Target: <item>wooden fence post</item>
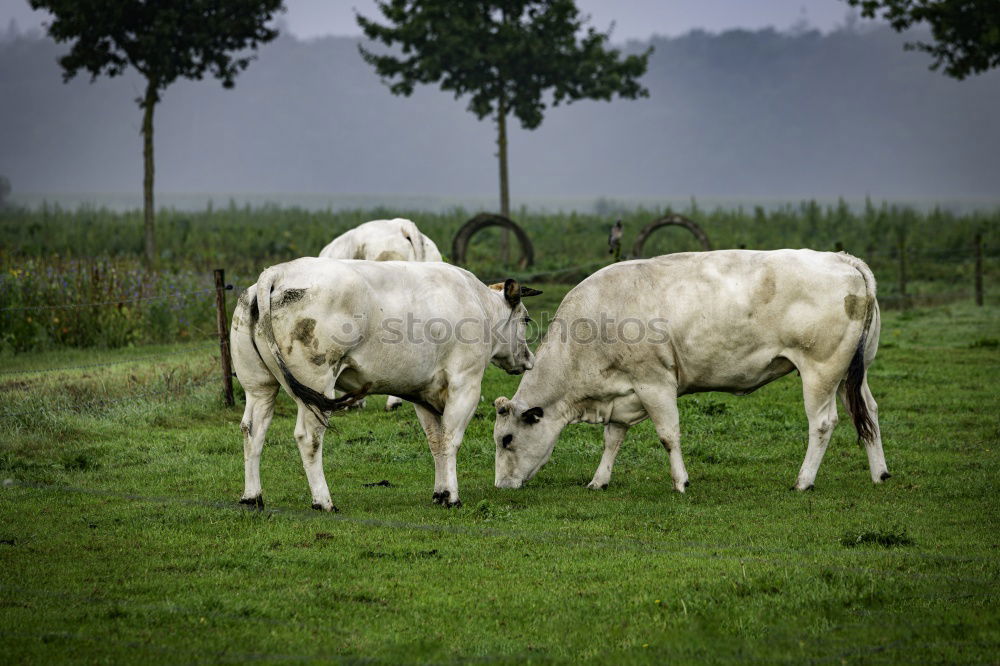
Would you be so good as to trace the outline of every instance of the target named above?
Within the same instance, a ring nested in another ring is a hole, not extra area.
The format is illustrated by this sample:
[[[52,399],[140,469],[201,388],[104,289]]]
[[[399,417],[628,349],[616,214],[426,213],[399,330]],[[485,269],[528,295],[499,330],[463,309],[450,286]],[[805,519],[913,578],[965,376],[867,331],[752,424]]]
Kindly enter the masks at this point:
[[[981,233],[976,233],[974,238],[975,260],[975,297],[976,305],[982,307],[984,303],[983,280],[983,246]]]
[[[214,274],[216,294],[217,326],[220,344],[221,366],[225,404],[230,407],[235,405],[232,382],[232,367],[229,343],[229,334],[227,320],[225,298],[225,290],[233,288],[225,285],[224,269],[215,269]]]

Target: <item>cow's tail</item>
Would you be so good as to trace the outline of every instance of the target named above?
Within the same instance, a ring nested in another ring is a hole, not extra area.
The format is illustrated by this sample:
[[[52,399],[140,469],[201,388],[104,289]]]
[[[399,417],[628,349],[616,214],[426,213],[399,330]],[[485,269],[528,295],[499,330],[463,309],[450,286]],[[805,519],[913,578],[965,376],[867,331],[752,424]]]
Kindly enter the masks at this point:
[[[872,335],[872,326],[877,305],[876,298],[876,284],[874,276],[867,264],[861,260],[845,253],[841,253],[841,257],[856,269],[861,275],[865,283],[866,293],[864,323],[858,343],[849,365],[845,381],[846,399],[858,437],[858,444],[875,442],[875,424],[863,395],[862,390],[867,370],[865,360],[867,344]]]
[[[271,297],[279,271],[275,268],[267,268],[261,275],[257,284],[257,297],[260,331],[274,360],[284,380],[285,388],[307,406],[319,419],[323,424],[327,425],[327,415],[332,412],[347,409],[365,397],[367,386],[355,392],[349,392],[338,398],[331,398],[299,381],[289,369],[282,355],[274,333],[271,305]]]

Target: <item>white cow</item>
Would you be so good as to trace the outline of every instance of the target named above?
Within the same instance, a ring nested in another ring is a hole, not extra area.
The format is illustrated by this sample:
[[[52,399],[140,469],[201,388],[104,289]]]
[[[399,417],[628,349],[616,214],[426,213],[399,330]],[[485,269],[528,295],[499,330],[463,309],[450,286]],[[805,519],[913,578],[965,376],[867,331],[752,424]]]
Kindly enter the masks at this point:
[[[320,252],[319,257],[335,259],[356,259],[378,261],[396,260],[403,261],[443,261],[442,257],[435,243],[429,238],[420,232],[415,223],[405,218],[396,218],[388,220],[375,220],[364,223],[338,236]],[[395,396],[388,396],[385,411],[391,411],[402,405],[403,401]],[[358,402],[357,406],[364,406],[364,400]]]
[[[531,368],[534,360],[523,335],[528,314],[520,298],[538,293],[511,280],[489,288],[469,272],[444,263],[342,261],[318,258],[304,258],[265,269],[257,283],[242,295],[232,318],[231,337],[234,368],[248,399],[241,424],[244,437],[245,487],[241,503],[262,507],[259,462],[279,385],[289,393],[298,405],[295,435],[312,494],[313,509],[334,510],[322,465],[322,446],[328,415],[369,394],[393,393],[413,402],[435,461],[434,500],[448,507],[460,505],[455,459],[466,428],[480,400],[482,375],[490,362],[515,375]],[[346,392],[341,398],[333,397],[335,389]]]
[[[442,257],[435,243],[429,238],[420,232],[415,223],[402,217],[388,220],[375,220],[364,223],[338,236],[320,252],[319,257],[335,259],[359,259],[377,261],[395,260],[402,261],[442,261]]]
[[[877,417],[877,406],[867,384],[867,369],[876,354],[880,324],[874,276],[864,262],[850,255],[800,250],[756,251],[728,250],[702,253],[683,253],[615,264],[593,274],[566,295],[537,353],[535,367],[522,381],[512,400],[502,397],[495,400],[496,486],[517,488],[533,476],[549,458],[559,435],[567,424],[581,422],[604,424],[604,453],[589,488],[606,488],[617,453],[629,427],[649,417],[669,455],[673,488],[682,493],[689,481],[681,455],[677,396],[712,390],[744,395],[796,369],[801,375],[809,430],[808,449],[794,488],[811,489],[837,419],[836,399],[838,392],[866,448],[872,481],[878,483],[888,478]]]

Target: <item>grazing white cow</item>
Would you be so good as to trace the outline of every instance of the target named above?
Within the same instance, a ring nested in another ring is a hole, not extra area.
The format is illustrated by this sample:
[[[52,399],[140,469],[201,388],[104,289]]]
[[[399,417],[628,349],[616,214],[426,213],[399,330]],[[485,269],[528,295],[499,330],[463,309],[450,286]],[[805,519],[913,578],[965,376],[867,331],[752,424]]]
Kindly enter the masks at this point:
[[[531,368],[534,360],[523,335],[528,314],[520,298],[539,293],[512,280],[488,288],[467,271],[444,263],[342,261],[318,258],[303,258],[265,269],[257,283],[242,295],[233,316],[231,338],[234,369],[246,393],[246,408],[240,425],[244,435],[245,489],[240,503],[263,507],[259,469],[260,457],[280,384],[298,404],[295,435],[311,491],[313,509],[334,510],[322,465],[322,446],[328,415],[371,393],[400,395],[414,404],[435,461],[434,500],[447,507],[460,506],[455,459],[466,428],[480,400],[482,375],[490,362],[515,375]],[[335,389],[346,392],[341,398],[333,397]]]
[[[442,261],[442,257],[435,243],[429,238],[420,232],[415,223],[405,218],[396,218],[388,220],[375,220],[364,223],[338,236],[320,252],[319,257],[335,259],[355,259],[377,261],[397,260],[402,261]],[[391,411],[402,405],[403,401],[395,396],[388,396],[385,411]],[[364,407],[364,399],[356,404],[360,407]]]
[[[442,261],[442,257],[435,243],[429,238],[420,232],[415,223],[402,217],[388,220],[375,220],[364,223],[338,236],[320,252],[319,257],[335,259],[356,259],[378,261],[396,260],[401,261]]]
[[[515,489],[534,476],[550,456],[559,435],[567,424],[581,422],[604,424],[604,453],[589,488],[606,488],[618,450],[629,427],[649,417],[669,457],[674,489],[683,493],[689,479],[681,455],[677,396],[711,390],[744,395],[796,369],[801,376],[809,429],[808,448],[794,489],[811,489],[837,419],[836,399],[838,392],[866,448],[872,481],[878,483],[888,478],[877,417],[877,407],[867,383],[867,369],[876,354],[880,324],[874,277],[865,262],[849,255],[802,250],[755,251],[729,250],[699,253],[683,253],[615,264],[593,274],[566,295],[538,351],[534,370],[525,376],[512,400],[500,396],[495,402],[496,486]]]

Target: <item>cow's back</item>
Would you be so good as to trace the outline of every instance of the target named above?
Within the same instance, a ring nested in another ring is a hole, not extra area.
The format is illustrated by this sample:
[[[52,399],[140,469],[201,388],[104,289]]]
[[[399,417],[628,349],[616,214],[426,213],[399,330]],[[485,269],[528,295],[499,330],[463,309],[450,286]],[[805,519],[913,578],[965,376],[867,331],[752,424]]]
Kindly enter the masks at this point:
[[[606,380],[618,369],[671,368],[678,376],[681,392],[718,388],[739,388],[745,377],[767,377],[768,381],[793,369],[792,361],[842,353],[846,336],[856,345],[870,308],[874,306],[862,272],[842,255],[804,250],[751,251],[729,250],[699,253],[682,253],[614,264],[590,276],[567,295],[555,316],[559,326],[570,332],[568,340],[573,361],[593,382]],[[599,345],[574,333],[584,329],[579,321],[598,321],[599,312],[606,319]]]

